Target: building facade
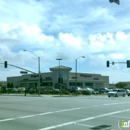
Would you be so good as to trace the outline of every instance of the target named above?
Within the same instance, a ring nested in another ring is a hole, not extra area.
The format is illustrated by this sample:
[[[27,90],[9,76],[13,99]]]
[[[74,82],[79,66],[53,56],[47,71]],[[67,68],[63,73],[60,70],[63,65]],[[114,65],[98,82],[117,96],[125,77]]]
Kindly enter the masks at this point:
[[[70,89],[74,87],[82,87],[80,88],[90,87],[96,89],[94,88],[105,87],[109,87],[109,77],[107,76],[103,76],[99,74],[82,73],[76,72],[78,73],[72,72],[71,73],[72,68],[64,66],[58,66],[50,68],[50,72],[45,73],[41,73],[41,86],[46,87],[51,87],[61,89],[63,88]],[[27,87],[25,88],[33,87],[37,87],[38,85],[38,78],[39,80],[38,74],[25,74],[27,75],[23,75],[14,77],[7,77],[7,86],[20,87]]]

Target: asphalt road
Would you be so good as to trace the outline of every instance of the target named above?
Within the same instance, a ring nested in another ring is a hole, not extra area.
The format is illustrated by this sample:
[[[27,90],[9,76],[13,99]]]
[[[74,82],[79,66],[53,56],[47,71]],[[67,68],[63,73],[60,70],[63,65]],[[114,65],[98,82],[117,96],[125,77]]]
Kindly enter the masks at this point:
[[[102,96],[51,96],[53,95],[47,96],[46,95],[40,96],[33,96],[27,95],[26,97],[23,95],[0,95],[0,130],[119,130],[118,125],[121,127],[121,123],[123,119],[127,123],[130,119],[130,97],[114,97],[108,98],[106,95]],[[122,129],[120,130],[125,130],[130,129],[130,126],[129,128],[120,128]]]

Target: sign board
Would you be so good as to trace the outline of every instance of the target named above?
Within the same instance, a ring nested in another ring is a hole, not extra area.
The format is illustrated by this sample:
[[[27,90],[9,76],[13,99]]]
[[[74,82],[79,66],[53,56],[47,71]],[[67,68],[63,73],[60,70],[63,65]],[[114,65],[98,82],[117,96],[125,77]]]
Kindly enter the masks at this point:
[[[31,75],[31,77],[39,77],[39,75],[38,74],[35,74]]]
[[[92,77],[92,75],[82,74],[79,75],[82,77]]]
[[[21,74],[27,74],[29,72],[25,71],[20,71]]]

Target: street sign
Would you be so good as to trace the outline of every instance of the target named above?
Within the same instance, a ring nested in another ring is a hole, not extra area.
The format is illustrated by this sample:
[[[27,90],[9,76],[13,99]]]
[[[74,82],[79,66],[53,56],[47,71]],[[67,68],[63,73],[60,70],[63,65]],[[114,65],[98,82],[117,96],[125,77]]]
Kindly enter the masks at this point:
[[[34,74],[32,75],[31,76],[31,77],[35,77],[35,78],[40,76],[38,74]]]
[[[29,72],[25,71],[20,71],[21,74],[27,74]]]

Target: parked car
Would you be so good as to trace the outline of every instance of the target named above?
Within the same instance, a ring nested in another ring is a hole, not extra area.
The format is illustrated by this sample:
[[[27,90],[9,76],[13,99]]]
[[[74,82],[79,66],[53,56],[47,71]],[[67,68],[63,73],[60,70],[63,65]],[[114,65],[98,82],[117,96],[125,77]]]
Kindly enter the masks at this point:
[[[45,92],[45,88],[44,87],[40,87],[40,90],[38,87],[38,93],[39,91],[41,95],[42,94]]]
[[[130,96],[130,91],[129,92],[128,90],[127,95]]]
[[[73,88],[68,91],[73,92],[80,92],[84,90],[80,87],[71,87]]]
[[[108,93],[108,97],[112,97],[110,96],[116,97],[121,96],[125,97],[126,93],[125,89],[115,89],[109,92]]]
[[[130,93],[130,90],[128,89],[126,89],[126,93],[129,97]]]
[[[45,91],[59,91],[61,90],[51,87],[47,87],[46,86]]]
[[[109,91],[109,89],[107,88],[99,88],[98,92],[99,90],[99,93],[108,93]]]
[[[27,92],[31,94],[36,93],[37,93],[37,89],[32,87],[32,88],[27,89]]]
[[[14,88],[7,88],[7,93],[12,93],[14,90]]]
[[[18,88],[15,88],[11,91],[14,93],[18,93],[19,92]]]
[[[90,92],[92,94],[94,94],[95,93],[93,88],[88,88],[90,87],[86,88],[86,90]]]

